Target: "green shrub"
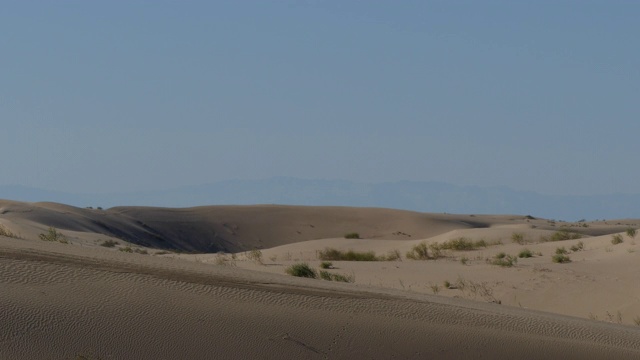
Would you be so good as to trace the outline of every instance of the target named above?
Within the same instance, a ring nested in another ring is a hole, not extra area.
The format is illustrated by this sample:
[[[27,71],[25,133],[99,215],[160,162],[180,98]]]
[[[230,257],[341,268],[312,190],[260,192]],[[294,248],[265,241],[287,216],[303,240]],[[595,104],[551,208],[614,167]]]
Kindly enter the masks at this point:
[[[557,253],[552,256],[552,261],[555,263],[566,263],[571,262],[570,258],[566,255],[561,253]]]
[[[262,252],[261,251],[257,249],[252,249],[254,250],[249,251],[247,255],[246,256],[249,260],[253,261],[259,264],[263,264],[262,256],[263,256]]]
[[[626,231],[627,236],[631,238],[635,238],[635,237],[637,233],[636,229],[632,228],[628,228]]]
[[[57,231],[54,227],[49,227],[48,230],[47,234],[41,234],[40,233],[39,238],[44,241],[53,241],[65,244],[69,243],[68,239],[61,233]]]
[[[494,256],[490,263],[494,265],[497,265],[503,267],[510,267],[514,266],[517,262],[517,258],[513,256],[505,254],[506,253],[502,252]]]
[[[355,281],[355,279],[354,277],[350,275],[336,274],[331,274],[332,281],[340,282],[344,282],[351,283]]]
[[[145,249],[135,248],[134,251],[135,253],[147,255],[148,253],[149,252]]]
[[[319,272],[319,274],[320,278],[324,280],[331,281],[332,279],[331,273],[325,270],[323,270]]]
[[[424,242],[421,242],[421,243],[414,245],[411,251],[407,252],[406,256],[408,259],[419,260],[425,260],[429,259],[428,245]]]
[[[524,234],[522,233],[513,233],[511,237],[512,241],[519,244],[523,244],[525,243]]]
[[[546,242],[547,241],[555,241],[574,240],[583,238],[583,235],[579,233],[568,231],[570,230],[564,229],[554,233],[554,234],[549,237],[542,237],[541,240]]]
[[[578,242],[578,243],[570,247],[570,249],[573,253],[574,252],[580,251],[584,249],[584,243],[581,241]]]
[[[114,247],[119,244],[117,241],[113,240],[105,240],[100,244],[101,246],[110,248]]]
[[[533,254],[531,250],[528,249],[524,249],[520,251],[518,255],[519,258],[529,258],[533,257]]]
[[[568,251],[564,248],[566,247],[558,247],[557,249],[556,247],[555,254],[563,255],[568,254]]]
[[[325,248],[325,250],[319,252],[318,257],[322,260],[345,261],[377,261],[382,260],[376,256],[375,252],[371,251],[367,252],[356,252],[352,250],[345,252],[332,248]]]
[[[623,238],[621,234],[614,234],[616,235],[612,235],[611,243],[614,245],[615,245],[619,244],[623,242]]]
[[[2,224],[0,224],[0,236],[3,236],[16,239],[20,239],[22,238],[18,235],[12,232],[12,231]]]
[[[389,251],[386,256],[382,257],[387,261],[402,261],[401,255],[399,250],[395,249]]]
[[[351,232],[344,235],[345,238],[348,239],[360,239],[360,237],[359,233],[355,232]]]
[[[286,273],[293,276],[300,277],[313,278],[317,278],[317,274],[315,270],[311,268],[308,264],[304,263],[298,263],[292,265],[285,270]]]
[[[461,264],[465,265],[467,264],[469,260],[468,258],[463,256],[463,257],[460,258],[460,260]]]
[[[133,249],[129,246],[125,246],[127,247],[119,248],[119,251],[123,252],[132,253],[133,253]]]
[[[325,261],[320,264],[320,267],[323,269],[331,269],[333,267],[333,263],[331,262]]]

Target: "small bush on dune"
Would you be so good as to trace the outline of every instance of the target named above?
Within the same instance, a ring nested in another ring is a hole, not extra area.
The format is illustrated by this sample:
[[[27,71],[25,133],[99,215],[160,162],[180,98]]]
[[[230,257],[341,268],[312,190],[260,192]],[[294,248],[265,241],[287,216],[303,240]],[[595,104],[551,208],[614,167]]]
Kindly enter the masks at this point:
[[[300,263],[289,266],[285,271],[287,274],[298,277],[317,278],[317,274],[315,270],[311,268],[308,264],[304,263]]]
[[[614,234],[616,235],[612,235],[611,243],[614,245],[616,245],[622,243],[623,243],[623,238],[621,234]]]
[[[324,271],[320,271],[320,278],[324,280],[330,281],[343,282],[351,283],[355,281],[354,280],[353,276],[351,276],[340,274],[333,274],[327,271],[322,270]]]
[[[105,240],[100,244],[101,246],[110,248],[114,247],[119,244],[117,241],[113,240]]]
[[[253,261],[259,264],[263,264],[262,256],[263,256],[262,252],[261,251],[257,249],[254,249],[248,252],[246,256],[249,260]]]
[[[59,232],[53,227],[49,227],[47,234],[41,234],[40,233],[39,238],[44,241],[53,241],[65,244],[69,243],[68,239],[63,234]]]
[[[628,228],[626,231],[627,236],[633,239],[636,235],[637,233],[636,229],[632,228]]]
[[[322,260],[345,261],[377,261],[382,260],[376,256],[375,252],[371,251],[367,252],[356,252],[352,250],[345,252],[332,248],[325,248],[325,250],[319,252],[318,257]]]
[[[583,238],[583,235],[579,233],[569,231],[569,230],[564,229],[554,233],[554,234],[549,237],[543,237],[540,239],[544,242],[551,241],[557,241],[574,240]]]
[[[505,254],[506,253],[502,252],[494,256],[495,257],[491,260],[491,264],[496,265],[503,267],[510,267],[514,266],[517,262],[517,258],[513,256]]]
[[[512,241],[521,245],[525,243],[524,234],[522,233],[513,233],[511,237]]]
[[[383,256],[382,259],[388,261],[402,261],[402,258],[399,250],[395,249],[389,251],[386,256]]]
[[[566,255],[561,253],[557,253],[552,256],[552,261],[555,263],[566,263],[571,262],[570,258]]]
[[[20,239],[22,238],[18,235],[12,232],[12,231],[2,224],[0,224],[0,236],[3,236],[16,239]]]
[[[329,262],[325,261],[320,264],[320,267],[323,269],[331,269],[333,267],[333,263],[331,262]]]
[[[430,258],[429,255],[428,246],[425,242],[421,242],[421,243],[414,245],[411,251],[407,252],[406,256],[408,259],[419,260],[427,260]]]
[[[355,232],[351,232],[344,235],[345,238],[348,239],[360,239],[360,237],[359,233]]]
[[[133,249],[129,246],[127,246],[125,247],[117,249],[122,252],[133,253]]]
[[[533,257],[533,254],[531,250],[527,249],[522,249],[518,255],[519,258],[529,258]]]
[[[584,243],[581,241],[578,242],[578,243],[570,247],[570,249],[573,253],[574,252],[580,251],[584,249]]]

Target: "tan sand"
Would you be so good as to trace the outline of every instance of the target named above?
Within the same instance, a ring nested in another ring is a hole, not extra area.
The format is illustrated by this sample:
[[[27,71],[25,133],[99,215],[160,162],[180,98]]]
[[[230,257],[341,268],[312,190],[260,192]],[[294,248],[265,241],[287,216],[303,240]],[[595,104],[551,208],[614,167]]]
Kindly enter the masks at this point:
[[[4,202],[0,203],[0,224],[23,238],[0,237],[0,359],[118,359],[122,358],[159,359],[265,358],[282,359],[386,359],[459,358],[518,359],[564,358],[571,359],[640,359],[640,328],[631,323],[640,314],[637,278],[639,260],[633,240],[625,236],[623,244],[611,245],[611,235],[639,222],[631,220],[592,224],[587,228],[568,223],[589,236],[582,240],[586,249],[568,255],[574,262],[555,265],[550,258],[556,247],[574,245],[577,241],[537,243],[538,236],[553,233],[555,227],[545,220],[533,220],[518,216],[482,216],[425,214],[379,209],[270,207],[215,207],[176,210],[173,232],[202,232],[205,226],[187,222],[188,214],[205,217],[207,224],[237,224],[237,238],[248,239],[260,232],[249,227],[267,228],[268,220],[274,229],[251,244],[275,244],[262,252],[263,265],[247,260],[242,253],[235,262],[220,262],[220,255],[157,254],[157,249],[145,248],[151,255],[121,252],[127,243],[120,239],[115,248],[98,246],[120,224],[134,235],[137,230],[154,233],[162,226],[141,208],[98,211],[57,205]],[[383,254],[396,248],[403,254],[418,242],[441,242],[461,236],[503,243],[478,250],[448,253],[446,258],[426,261],[335,262],[331,272],[355,275],[356,283],[340,283],[286,276],[285,267],[303,260],[314,266],[320,265],[315,252],[328,246]],[[488,264],[484,259],[500,251],[514,254],[525,246],[544,255],[519,261],[515,267],[504,268]],[[54,225],[71,240],[71,244],[40,241],[37,235]],[[298,240],[296,232],[305,221],[323,229]],[[517,245],[509,240],[514,231],[523,232],[531,244]],[[373,238],[347,240],[338,236],[354,230]],[[467,289],[443,289],[444,279],[453,283],[462,278]],[[149,209],[149,213],[171,218],[171,209]],[[242,213],[246,209],[259,219],[244,219]],[[218,218],[227,208],[232,213],[225,219]],[[280,215],[269,214],[269,209],[283,210]],[[459,263],[462,256],[470,258],[466,265]],[[335,221],[337,230],[328,230]],[[441,288],[433,295],[435,284]],[[358,214],[347,218],[348,211]],[[275,239],[284,234],[291,238]]]

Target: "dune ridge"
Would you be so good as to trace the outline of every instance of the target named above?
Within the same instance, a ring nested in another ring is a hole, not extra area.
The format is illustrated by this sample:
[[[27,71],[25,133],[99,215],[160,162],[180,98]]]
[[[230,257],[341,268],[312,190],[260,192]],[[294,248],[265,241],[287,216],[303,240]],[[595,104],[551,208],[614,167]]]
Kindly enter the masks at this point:
[[[529,216],[426,214],[399,210],[265,205],[253,206],[213,206],[181,209],[121,207],[104,210],[81,209],[55,203],[22,203],[2,200],[0,204],[0,225],[17,236],[0,236],[0,359],[175,359],[179,358],[372,359],[464,358],[521,359],[559,358],[576,359],[640,359],[640,328],[629,324],[633,314],[640,314],[635,274],[639,265],[634,241],[627,236],[621,245],[611,245],[611,237],[640,223],[634,219],[562,224]],[[462,237],[472,240],[500,239],[499,243],[477,250],[452,252],[440,260],[363,262],[336,261],[331,271],[355,274],[356,283],[341,283],[291,277],[283,273],[287,265],[303,261],[319,267],[318,251],[326,247],[383,253],[396,249],[403,254],[414,245],[439,243]],[[552,264],[548,257],[557,246],[572,246],[578,241],[536,242],[539,237],[551,236],[561,229],[582,233],[585,249],[572,254],[572,264]],[[502,305],[479,298],[468,298],[455,288],[432,291],[444,279],[455,280],[455,275],[494,286],[494,296]],[[498,268],[480,259],[501,251],[513,254],[525,246],[548,255],[521,260],[514,268]],[[594,307],[607,312],[617,309],[629,325],[589,320],[584,312]],[[164,248],[186,250],[202,249],[212,252],[235,250],[238,259],[221,263],[220,254],[167,252]],[[39,240],[39,235],[53,225],[69,239],[69,244]],[[261,262],[251,261],[243,251],[262,248]],[[524,244],[510,242],[513,232],[522,233]],[[119,242],[113,249],[100,245],[107,239]],[[347,232],[357,232],[360,238],[344,239]],[[140,253],[119,251],[131,247],[145,251]],[[467,265],[459,263],[460,256],[469,257]]]

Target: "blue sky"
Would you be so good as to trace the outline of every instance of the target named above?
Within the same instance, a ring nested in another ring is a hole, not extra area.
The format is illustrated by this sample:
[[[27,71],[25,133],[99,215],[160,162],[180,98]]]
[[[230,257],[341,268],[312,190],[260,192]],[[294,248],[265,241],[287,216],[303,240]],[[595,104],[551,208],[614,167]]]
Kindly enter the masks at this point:
[[[0,151],[2,158],[0,185],[17,184],[70,192],[105,192],[168,188],[231,179],[256,179],[280,176],[377,182],[404,180],[447,182],[460,185],[503,186],[552,194],[640,193],[640,137],[640,48],[636,45],[640,27],[640,1],[133,1],[0,1]]]

